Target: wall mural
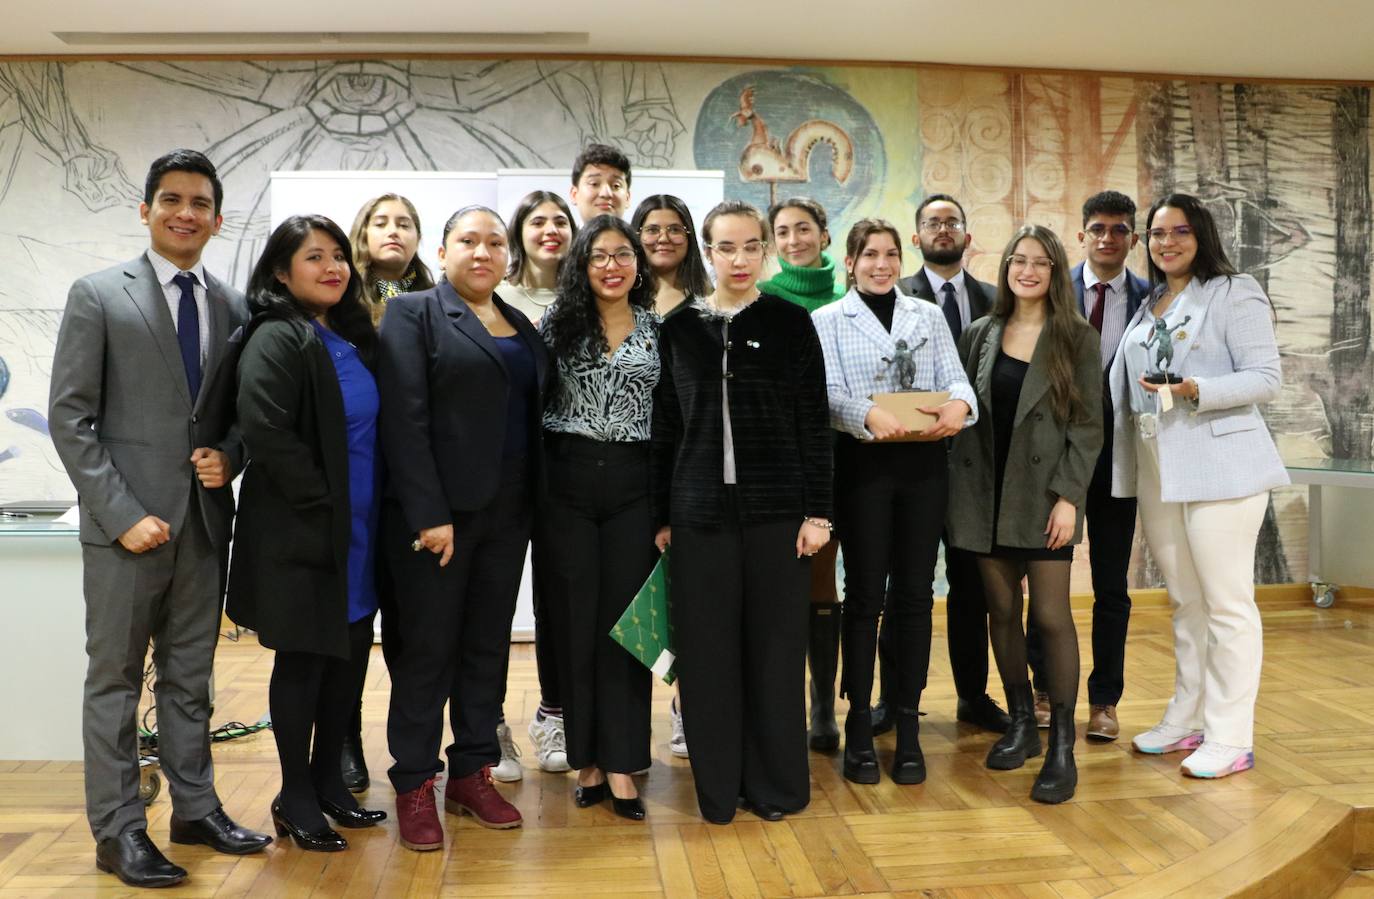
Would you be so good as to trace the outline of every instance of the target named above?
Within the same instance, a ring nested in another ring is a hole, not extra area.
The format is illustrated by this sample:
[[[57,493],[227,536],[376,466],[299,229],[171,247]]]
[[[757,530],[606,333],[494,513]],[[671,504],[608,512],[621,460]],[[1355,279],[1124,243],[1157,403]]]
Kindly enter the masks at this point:
[[[1284,393],[1266,412],[1284,455],[1368,459],[1374,454],[1374,359],[1371,349],[1370,97],[1368,87],[1200,82],[919,67],[803,67],[571,60],[276,61],[0,63],[0,253],[8,272],[0,291],[0,500],[71,497],[72,490],[50,444],[45,414],[52,350],[68,286],[76,277],[129,258],[147,247],[136,211],[146,164],[172,146],[202,147],[219,166],[225,187],[224,229],[207,250],[206,265],[242,285],[266,236],[269,172],[286,169],[480,170],[567,166],[582,144],[595,140],[617,145],[641,168],[722,168],[728,196],[761,205],[800,192],[826,205],[837,242],[857,218],[877,215],[910,229],[914,203],[925,193],[944,190],[964,201],[974,238],[967,264],[979,278],[992,278],[1005,239],[1024,220],[1054,227],[1077,258],[1078,205],[1091,193],[1109,187],[1132,193],[1143,210],[1153,197],[1177,188],[1202,195],[1216,216],[1233,262],[1263,283],[1275,305],[1285,372]],[[1305,489],[1276,490],[1262,533],[1257,572],[1264,582],[1289,582],[1306,572]],[[1132,578],[1141,587],[1159,582],[1142,544]],[[1076,566],[1075,589],[1088,589],[1085,561]],[[1131,258],[1134,270],[1144,270],[1143,246]],[[910,252],[906,272],[920,263]]]

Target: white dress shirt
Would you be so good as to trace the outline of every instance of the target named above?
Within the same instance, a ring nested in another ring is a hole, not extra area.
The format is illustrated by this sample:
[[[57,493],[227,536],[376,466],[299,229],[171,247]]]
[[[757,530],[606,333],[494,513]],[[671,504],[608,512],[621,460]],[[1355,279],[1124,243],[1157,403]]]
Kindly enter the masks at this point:
[[[1127,270],[1123,267],[1121,271],[1107,283],[1107,290],[1104,297],[1105,307],[1103,313],[1100,346],[1104,370],[1109,367],[1124,334],[1127,323],[1127,298],[1126,294]],[[1093,286],[1101,282],[1089,265],[1084,264],[1082,272],[1084,287],[1084,316],[1090,319],[1097,300],[1097,293]]]
[[[956,299],[958,304],[961,327],[966,329],[971,323],[971,309],[964,273],[962,268],[954,277],[947,281],[954,286]],[[924,271],[937,302],[943,308],[944,299],[943,288],[946,280],[926,266]]]
[[[146,255],[162,288],[174,328],[177,327],[181,290],[173,279],[183,271],[150,248]],[[206,352],[209,342],[209,330],[210,326],[207,289],[203,264],[198,261],[195,266],[187,271],[195,276],[193,291],[198,314],[200,356],[202,367],[206,360]]]

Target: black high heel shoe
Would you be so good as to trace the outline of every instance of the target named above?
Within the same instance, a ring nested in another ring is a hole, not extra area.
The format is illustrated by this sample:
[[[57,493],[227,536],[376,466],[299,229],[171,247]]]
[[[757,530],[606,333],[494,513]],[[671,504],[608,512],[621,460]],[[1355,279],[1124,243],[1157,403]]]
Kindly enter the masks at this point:
[[[333,820],[337,825],[347,828],[364,828],[374,826],[387,818],[387,812],[380,810],[371,810],[363,808],[349,809],[339,805],[323,797],[318,797],[318,802],[323,813]]]
[[[321,830],[310,832],[304,831],[284,816],[279,796],[273,800],[270,810],[276,834],[280,838],[285,837],[289,834],[299,848],[309,851],[330,852],[344,851],[348,846],[347,841],[335,831],[327,826]]]
[[[598,784],[587,786],[576,786],[574,796],[575,805],[579,808],[589,808],[602,802],[610,795],[608,784],[604,781]]]
[[[640,797],[622,798],[611,795],[612,807],[615,814],[623,818],[636,821],[642,821],[646,816],[645,808]]]

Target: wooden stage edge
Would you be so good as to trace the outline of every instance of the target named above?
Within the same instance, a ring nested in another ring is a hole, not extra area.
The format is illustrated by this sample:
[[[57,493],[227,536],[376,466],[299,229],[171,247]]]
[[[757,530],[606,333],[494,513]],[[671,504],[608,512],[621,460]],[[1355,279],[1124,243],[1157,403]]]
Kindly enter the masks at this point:
[[[1135,594],[1118,742],[1088,744],[1081,734],[1088,714],[1086,688],[1079,687],[1078,794],[1062,806],[1041,806],[1027,797],[1041,758],[1014,772],[990,772],[982,763],[994,736],[957,722],[943,615],[937,608],[921,735],[930,777],[922,786],[852,785],[841,777],[839,756],[810,753],[811,805],[780,823],[764,823],[743,810],[727,827],[704,824],[698,816],[689,764],[667,752],[669,688],[655,684],[651,770],[638,784],[648,810],[648,822],[630,825],[604,807],[577,809],[572,802],[572,775],[540,772],[525,729],[540,700],[532,646],[514,646],[505,709],[522,755],[523,781],[499,788],[525,815],[522,829],[485,831],[468,818],[444,817],[444,849],[418,854],[398,845],[393,794],[386,780],[385,718],[390,682],[377,649],[365,688],[362,734],[374,781],[363,802],[393,816],[378,829],[347,832],[350,851],[323,856],[278,843],[259,856],[229,858],[199,847],[169,845],[166,793],[149,808],[149,833],[192,877],[177,895],[345,897],[402,896],[736,896],[999,897],[1374,896],[1374,779],[1374,598],[1343,592],[1333,608],[1317,609],[1305,584],[1260,589],[1266,654],[1256,722],[1256,769],[1214,782],[1182,777],[1178,756],[1143,756],[1130,751],[1129,738],[1158,721],[1173,689],[1172,637],[1166,601]],[[83,810],[80,762],[0,761],[0,897],[126,894],[112,877],[97,873]],[[264,733],[215,746],[217,787],[229,813],[246,825],[264,830],[279,778],[272,735]],[[222,640],[216,657],[216,723],[259,720],[266,708],[271,655],[247,635],[237,642]],[[1091,666],[1091,614],[1085,607],[1075,611],[1085,679]],[[889,766],[894,746],[891,734],[877,738],[880,763]]]

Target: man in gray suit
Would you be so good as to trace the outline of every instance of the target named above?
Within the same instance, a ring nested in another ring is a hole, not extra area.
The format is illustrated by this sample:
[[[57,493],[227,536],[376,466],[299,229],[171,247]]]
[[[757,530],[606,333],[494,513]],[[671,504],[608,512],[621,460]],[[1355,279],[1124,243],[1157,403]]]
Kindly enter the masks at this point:
[[[963,256],[971,240],[963,208],[954,197],[946,194],[928,195],[915,210],[916,231],[911,242],[922,252],[923,266],[913,275],[898,282],[901,293],[933,303],[941,307],[956,343],[966,327],[991,311],[996,292],[994,286],[977,280],[963,268]],[[949,656],[958,697],[956,719],[995,732],[1005,732],[1011,720],[987,693],[988,657],[988,625],[983,586],[974,555],[949,546],[945,543],[946,578],[949,585],[946,607]],[[895,668],[889,661],[891,648],[882,631],[879,644],[884,682]],[[882,696],[874,707],[876,734],[891,726]]]
[[[239,827],[226,815],[215,792],[209,740],[209,681],[218,631],[233,508],[230,482],[243,463],[243,447],[234,425],[234,369],[246,308],[241,294],[205,273],[201,251],[221,225],[222,189],[213,165],[199,152],[178,149],[152,163],[139,213],[150,234],[150,250],[129,262],[83,278],[72,286],[57,341],[50,392],[50,427],[53,441],[79,496],[89,665],[84,688],[83,729],[87,816],[97,843],[96,866],[135,886],[166,886],[183,880],[188,872],[167,860],[149,838],[139,784],[136,712],[149,640],[153,642],[159,755],[173,804],[171,841],[207,844],[221,852],[243,854],[261,850],[271,838]]]

